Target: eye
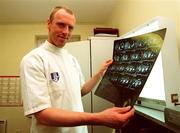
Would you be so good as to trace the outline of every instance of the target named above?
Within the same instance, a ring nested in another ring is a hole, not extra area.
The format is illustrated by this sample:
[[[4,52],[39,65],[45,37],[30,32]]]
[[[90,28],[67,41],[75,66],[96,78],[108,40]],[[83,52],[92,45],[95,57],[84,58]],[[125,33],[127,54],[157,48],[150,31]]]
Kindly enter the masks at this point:
[[[57,22],[57,24],[59,28],[63,28],[67,25],[64,23],[59,22],[58,24]]]
[[[74,27],[65,23],[61,22],[58,22],[57,24],[59,28],[64,29],[65,28],[69,28],[67,29],[71,32],[72,31]]]
[[[69,31],[71,31],[75,28],[73,26],[69,26]]]

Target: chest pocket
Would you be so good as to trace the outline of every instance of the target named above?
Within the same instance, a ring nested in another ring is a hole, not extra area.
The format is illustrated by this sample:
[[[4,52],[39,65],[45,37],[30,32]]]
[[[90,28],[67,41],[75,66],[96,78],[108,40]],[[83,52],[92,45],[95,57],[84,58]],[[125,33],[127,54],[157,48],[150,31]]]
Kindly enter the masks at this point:
[[[55,107],[61,107],[62,106],[62,102],[64,101],[62,101],[64,94],[65,90],[65,86],[64,83],[63,83],[59,81],[57,82],[50,80],[49,85],[49,89],[48,87],[49,91],[49,94],[51,101],[52,106]]]
[[[49,84],[49,88],[47,89],[49,89],[49,93],[51,97],[56,99],[63,95],[64,91],[65,91],[65,87],[64,83],[63,83],[60,81],[57,82],[50,80]]]

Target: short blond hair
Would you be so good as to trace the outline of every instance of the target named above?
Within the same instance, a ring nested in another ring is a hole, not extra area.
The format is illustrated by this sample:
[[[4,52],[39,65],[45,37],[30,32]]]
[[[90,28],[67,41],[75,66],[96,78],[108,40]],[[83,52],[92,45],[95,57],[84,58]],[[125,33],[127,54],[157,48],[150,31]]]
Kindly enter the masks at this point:
[[[50,14],[49,19],[51,22],[54,18],[54,15],[58,10],[63,9],[67,12],[72,15],[74,15],[73,11],[67,7],[63,6],[57,6],[53,8]]]

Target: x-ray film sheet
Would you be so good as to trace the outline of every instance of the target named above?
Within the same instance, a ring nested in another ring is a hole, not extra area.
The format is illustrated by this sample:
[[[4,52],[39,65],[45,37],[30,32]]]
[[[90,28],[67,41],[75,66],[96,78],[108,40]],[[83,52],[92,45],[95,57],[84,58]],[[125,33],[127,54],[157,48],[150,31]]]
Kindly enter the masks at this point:
[[[129,106],[127,105],[133,106],[140,94],[146,82],[155,62],[157,58],[162,47],[166,31],[166,27],[165,29],[163,29],[152,32],[137,36],[128,38],[116,40],[114,41],[113,58],[113,62],[109,67],[105,73],[102,79],[95,92],[95,96],[96,95],[105,99],[113,103],[117,106],[122,106],[120,107]]]

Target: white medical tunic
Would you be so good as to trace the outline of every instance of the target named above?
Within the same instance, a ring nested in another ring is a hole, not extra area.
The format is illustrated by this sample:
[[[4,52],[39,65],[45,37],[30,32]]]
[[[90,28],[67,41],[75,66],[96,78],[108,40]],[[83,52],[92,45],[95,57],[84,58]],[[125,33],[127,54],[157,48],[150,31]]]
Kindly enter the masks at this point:
[[[53,107],[72,111],[83,112],[83,107],[81,97],[81,87],[84,83],[84,79],[79,65],[75,57],[70,54],[63,48],[58,48],[46,41],[43,45],[33,50],[29,53],[23,58],[21,63],[20,70],[22,93],[23,103],[25,115],[32,115],[31,133],[87,133],[87,126],[67,127],[54,127],[42,125],[38,123],[33,115],[33,113],[37,112],[49,107]]]

